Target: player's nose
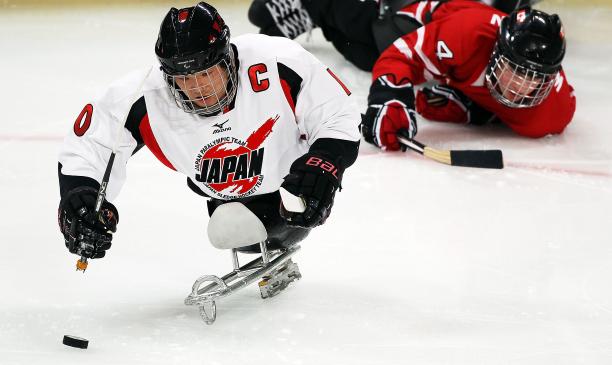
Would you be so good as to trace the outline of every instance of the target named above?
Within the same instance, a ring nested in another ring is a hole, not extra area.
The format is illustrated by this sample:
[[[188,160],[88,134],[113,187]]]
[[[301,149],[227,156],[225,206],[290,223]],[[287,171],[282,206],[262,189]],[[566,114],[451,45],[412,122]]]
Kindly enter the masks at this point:
[[[197,87],[198,85],[197,81],[195,77],[185,77],[183,81],[187,89],[193,89]]]

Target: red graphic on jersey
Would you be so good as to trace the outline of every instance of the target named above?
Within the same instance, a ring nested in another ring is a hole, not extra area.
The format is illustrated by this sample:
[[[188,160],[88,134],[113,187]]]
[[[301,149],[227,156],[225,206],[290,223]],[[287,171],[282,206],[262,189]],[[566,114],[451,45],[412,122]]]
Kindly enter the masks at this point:
[[[260,184],[262,178],[261,173],[263,162],[264,150],[261,146],[270,134],[274,125],[279,118],[278,114],[275,118],[270,118],[260,127],[249,136],[245,142],[234,139],[222,141],[218,144],[204,152],[198,164],[199,172],[196,176],[196,180],[202,182],[220,194],[227,193],[238,194],[242,196],[254,192],[254,188]]]
[[[341,80],[328,68],[327,67],[327,72],[338,82],[348,96],[352,95],[351,94],[351,92]]]
[[[93,107],[91,104],[87,104],[80,113],[77,118],[74,124],[73,129],[74,133],[79,137],[83,136],[89,128],[91,124],[91,120],[93,112]]]

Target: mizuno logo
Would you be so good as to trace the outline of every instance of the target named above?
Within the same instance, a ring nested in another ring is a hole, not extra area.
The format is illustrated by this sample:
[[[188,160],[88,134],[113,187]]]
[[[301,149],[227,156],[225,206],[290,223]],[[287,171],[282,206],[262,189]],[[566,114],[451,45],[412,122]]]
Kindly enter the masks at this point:
[[[213,127],[218,128],[213,131],[213,134],[219,133],[231,130],[231,127],[224,128],[224,125],[229,122],[229,119],[222,123],[213,124]]]
[[[221,123],[213,124],[213,126],[218,128],[222,129],[225,124],[229,122],[229,120],[224,121],[226,122]]]

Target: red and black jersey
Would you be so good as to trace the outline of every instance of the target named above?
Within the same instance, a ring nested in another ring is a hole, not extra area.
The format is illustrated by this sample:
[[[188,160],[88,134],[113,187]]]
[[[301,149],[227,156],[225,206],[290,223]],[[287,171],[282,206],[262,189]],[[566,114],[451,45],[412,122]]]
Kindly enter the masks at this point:
[[[415,15],[417,19],[426,11],[431,11],[431,21],[415,31],[396,40],[393,45],[384,51],[373,68],[373,80],[386,74],[397,83],[407,82],[417,85],[430,80],[437,80],[459,90],[476,103],[494,114],[518,134],[530,137],[541,137],[545,135],[561,133],[570,122],[574,114],[576,105],[573,89],[569,84],[563,71],[559,73],[554,88],[546,100],[536,107],[520,109],[506,107],[493,98],[485,84],[485,72],[497,40],[498,30],[505,13],[483,4],[466,0],[454,0],[438,5],[436,1],[424,1],[413,4],[401,10]]]
[[[149,73],[142,70],[131,74],[115,82],[100,96],[88,104],[75,123],[73,130],[66,138],[59,157],[61,190],[65,192],[74,184],[95,185],[101,180],[113,146],[119,141],[108,187],[108,198],[111,202],[118,194],[127,177],[127,162],[134,152],[144,145],[167,167],[187,176],[198,189],[210,197],[227,200],[265,194],[277,191],[294,161],[308,152],[343,156],[343,164],[350,165],[356,157],[359,137],[359,115],[347,88],[333,72],[295,42],[283,38],[258,35],[242,35],[233,40],[238,58],[238,83],[234,106],[217,115],[205,116],[187,113],[176,105],[160,70],[155,65]]]

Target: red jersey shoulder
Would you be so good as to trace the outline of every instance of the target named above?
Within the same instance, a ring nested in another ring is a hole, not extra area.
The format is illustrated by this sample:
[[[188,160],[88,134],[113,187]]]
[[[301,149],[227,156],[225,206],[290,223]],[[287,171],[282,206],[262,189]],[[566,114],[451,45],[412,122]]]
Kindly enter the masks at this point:
[[[478,1],[468,0],[454,0],[450,1],[444,2],[438,6],[432,14],[432,20],[438,20],[455,14],[460,11],[471,10],[481,10],[488,11],[495,10],[489,6],[482,3]]]
[[[477,30],[481,29],[483,27],[497,30],[501,24],[501,20],[506,16],[503,12],[497,10],[491,7],[483,6],[481,7],[469,8],[461,9],[439,19],[434,18],[434,22],[441,22],[452,25],[457,33],[466,34],[466,31]]]
[[[429,47],[435,47],[436,56],[438,60],[452,66],[457,65],[461,65],[473,58],[473,56],[486,50],[489,55],[492,50],[497,38],[497,33],[504,14],[492,8],[486,7],[478,7],[474,8],[467,8],[430,23],[427,27],[426,31],[431,31],[436,33],[435,39],[428,37],[425,38],[436,43],[435,45],[429,45]]]
[[[428,73],[438,78],[448,78],[462,80],[474,77],[474,73],[480,72],[489,59],[496,41],[498,29],[504,14],[492,8],[479,6],[466,8],[446,17],[434,21],[399,39],[381,55],[373,70],[374,78],[387,74],[394,74],[397,80],[406,78],[417,85],[428,79]],[[407,62],[409,67],[404,67]]]
[[[431,21],[439,20],[462,10],[471,9],[489,8],[490,7],[478,1],[470,0],[455,0],[442,2],[435,0],[421,0],[419,1],[415,1],[399,10],[398,14],[410,16],[411,17],[422,23],[427,22],[427,14],[431,15]]]

